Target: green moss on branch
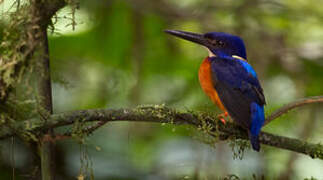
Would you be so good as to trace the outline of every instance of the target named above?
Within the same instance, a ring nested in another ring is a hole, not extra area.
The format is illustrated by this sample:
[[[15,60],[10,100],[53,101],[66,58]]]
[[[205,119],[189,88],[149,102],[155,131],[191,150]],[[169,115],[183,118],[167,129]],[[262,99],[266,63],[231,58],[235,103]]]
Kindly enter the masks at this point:
[[[38,132],[38,131],[72,124],[77,121],[82,122],[86,122],[99,121],[103,122],[120,121],[145,122],[166,123],[170,123],[178,125],[186,124],[191,125],[197,128],[201,128],[210,135],[219,138],[220,140],[237,139],[248,139],[246,131],[235,124],[229,122],[223,125],[215,115],[198,112],[190,112],[180,111],[162,106],[146,106],[132,109],[98,109],[75,111],[52,115],[46,124],[42,121],[38,119],[29,120],[15,125],[15,128],[28,130],[30,132]],[[260,133],[260,142],[263,144],[304,154],[311,156],[313,158],[323,159],[323,146],[319,144],[308,143],[297,139],[280,136],[264,132]],[[8,137],[13,134],[8,134],[8,131],[3,134],[1,130],[0,134],[0,138]]]

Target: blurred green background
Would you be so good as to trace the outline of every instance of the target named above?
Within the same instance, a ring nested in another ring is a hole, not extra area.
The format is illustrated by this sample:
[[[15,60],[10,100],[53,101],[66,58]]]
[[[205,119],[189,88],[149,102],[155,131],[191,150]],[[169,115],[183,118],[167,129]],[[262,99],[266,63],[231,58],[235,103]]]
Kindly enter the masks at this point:
[[[207,51],[200,46],[165,35],[164,29],[173,29],[200,32],[219,31],[240,35],[246,43],[249,61],[256,71],[263,86],[267,102],[266,111],[267,115],[284,104],[300,98],[323,94],[323,0],[230,0],[224,1],[200,0],[81,0],[79,9],[75,13],[76,27],[73,31],[73,15],[71,6],[62,9],[53,20],[56,28],[49,31],[51,70],[53,81],[53,100],[55,113],[81,109],[134,107],[144,104],[164,104],[173,108],[206,111],[218,111],[202,91],[199,86],[197,74],[200,63],[207,55]],[[243,179],[261,178],[270,179],[297,179],[312,178],[323,179],[323,161],[263,145],[260,154],[250,150],[245,151],[243,159],[234,159],[231,147],[225,142],[218,143],[213,146],[203,143],[204,136],[189,127],[146,123],[113,122],[106,125],[87,138],[84,145],[80,145],[74,140],[65,140],[57,143],[57,176],[61,179],[75,179],[82,169],[89,174],[93,172],[95,179],[133,179],[137,180],[172,179],[220,179],[233,174]],[[305,140],[315,143],[320,143],[323,136],[322,105],[310,105],[292,112],[274,121],[262,129],[264,131]],[[13,154],[11,140],[0,142],[0,179],[9,179],[14,165],[18,179],[29,178],[24,175],[32,173],[26,170],[30,163],[30,153],[17,139]],[[0,4],[0,13],[10,10],[13,1],[6,0]],[[15,159],[13,166],[12,153]]]

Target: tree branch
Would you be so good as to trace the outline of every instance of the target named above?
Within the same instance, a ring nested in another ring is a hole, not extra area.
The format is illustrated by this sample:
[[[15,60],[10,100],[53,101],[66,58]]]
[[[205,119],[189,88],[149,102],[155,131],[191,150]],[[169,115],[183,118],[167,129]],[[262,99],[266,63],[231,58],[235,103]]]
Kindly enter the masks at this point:
[[[233,123],[228,122],[224,125],[220,122],[216,115],[212,115],[205,113],[183,112],[162,106],[150,106],[146,107],[140,107],[132,109],[96,109],[75,111],[51,115],[46,124],[38,119],[27,120],[22,123],[14,125],[14,129],[24,129],[31,133],[58,127],[80,123],[84,123],[96,121],[103,122],[121,121],[144,122],[167,123],[178,125],[182,125],[184,124],[191,125],[221,140],[234,139],[248,139],[248,136],[245,130]],[[308,155],[313,158],[318,158],[323,160],[323,146],[319,144],[308,143],[301,140],[275,135],[270,133],[262,132],[260,135],[260,142],[263,144]],[[322,96],[317,97],[312,97],[305,99],[299,100],[282,107],[275,112],[268,118],[276,118],[294,108],[302,105],[319,102],[323,102],[318,100],[322,98]],[[2,130],[0,133],[0,139],[11,136],[14,134],[2,133]]]
[[[272,121],[272,120],[276,119],[282,115],[289,112],[291,110],[308,104],[319,103],[323,103],[323,96],[315,96],[307,98],[306,98],[295,101],[290,103],[286,105],[285,105],[274,112],[269,116],[266,118],[265,125]]]

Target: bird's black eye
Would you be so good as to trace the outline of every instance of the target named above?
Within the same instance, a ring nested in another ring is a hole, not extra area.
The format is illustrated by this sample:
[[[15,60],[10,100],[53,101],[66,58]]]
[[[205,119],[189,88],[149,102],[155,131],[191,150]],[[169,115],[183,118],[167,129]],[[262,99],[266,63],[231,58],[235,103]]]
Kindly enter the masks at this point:
[[[223,47],[225,44],[223,41],[218,41],[218,46]]]
[[[214,46],[219,47],[223,47],[225,44],[223,41],[214,39],[208,38],[209,43],[213,45]]]

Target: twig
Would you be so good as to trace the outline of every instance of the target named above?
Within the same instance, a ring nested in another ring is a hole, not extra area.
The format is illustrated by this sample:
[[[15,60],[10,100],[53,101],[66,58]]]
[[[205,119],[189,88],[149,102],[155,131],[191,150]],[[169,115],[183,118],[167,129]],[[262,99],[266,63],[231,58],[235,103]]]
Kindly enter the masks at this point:
[[[307,98],[306,98],[295,101],[290,103],[286,105],[285,105],[274,112],[269,116],[266,118],[265,125],[272,121],[272,120],[276,119],[282,115],[287,113],[291,110],[296,108],[299,107],[309,104],[318,103],[323,103],[323,96],[315,96]]]
[[[99,121],[97,122],[93,125],[88,126],[82,129],[82,133],[86,133],[84,134],[89,135],[99,128],[106,124],[109,121]],[[70,137],[72,136],[72,132],[67,132],[62,135],[64,137]]]

